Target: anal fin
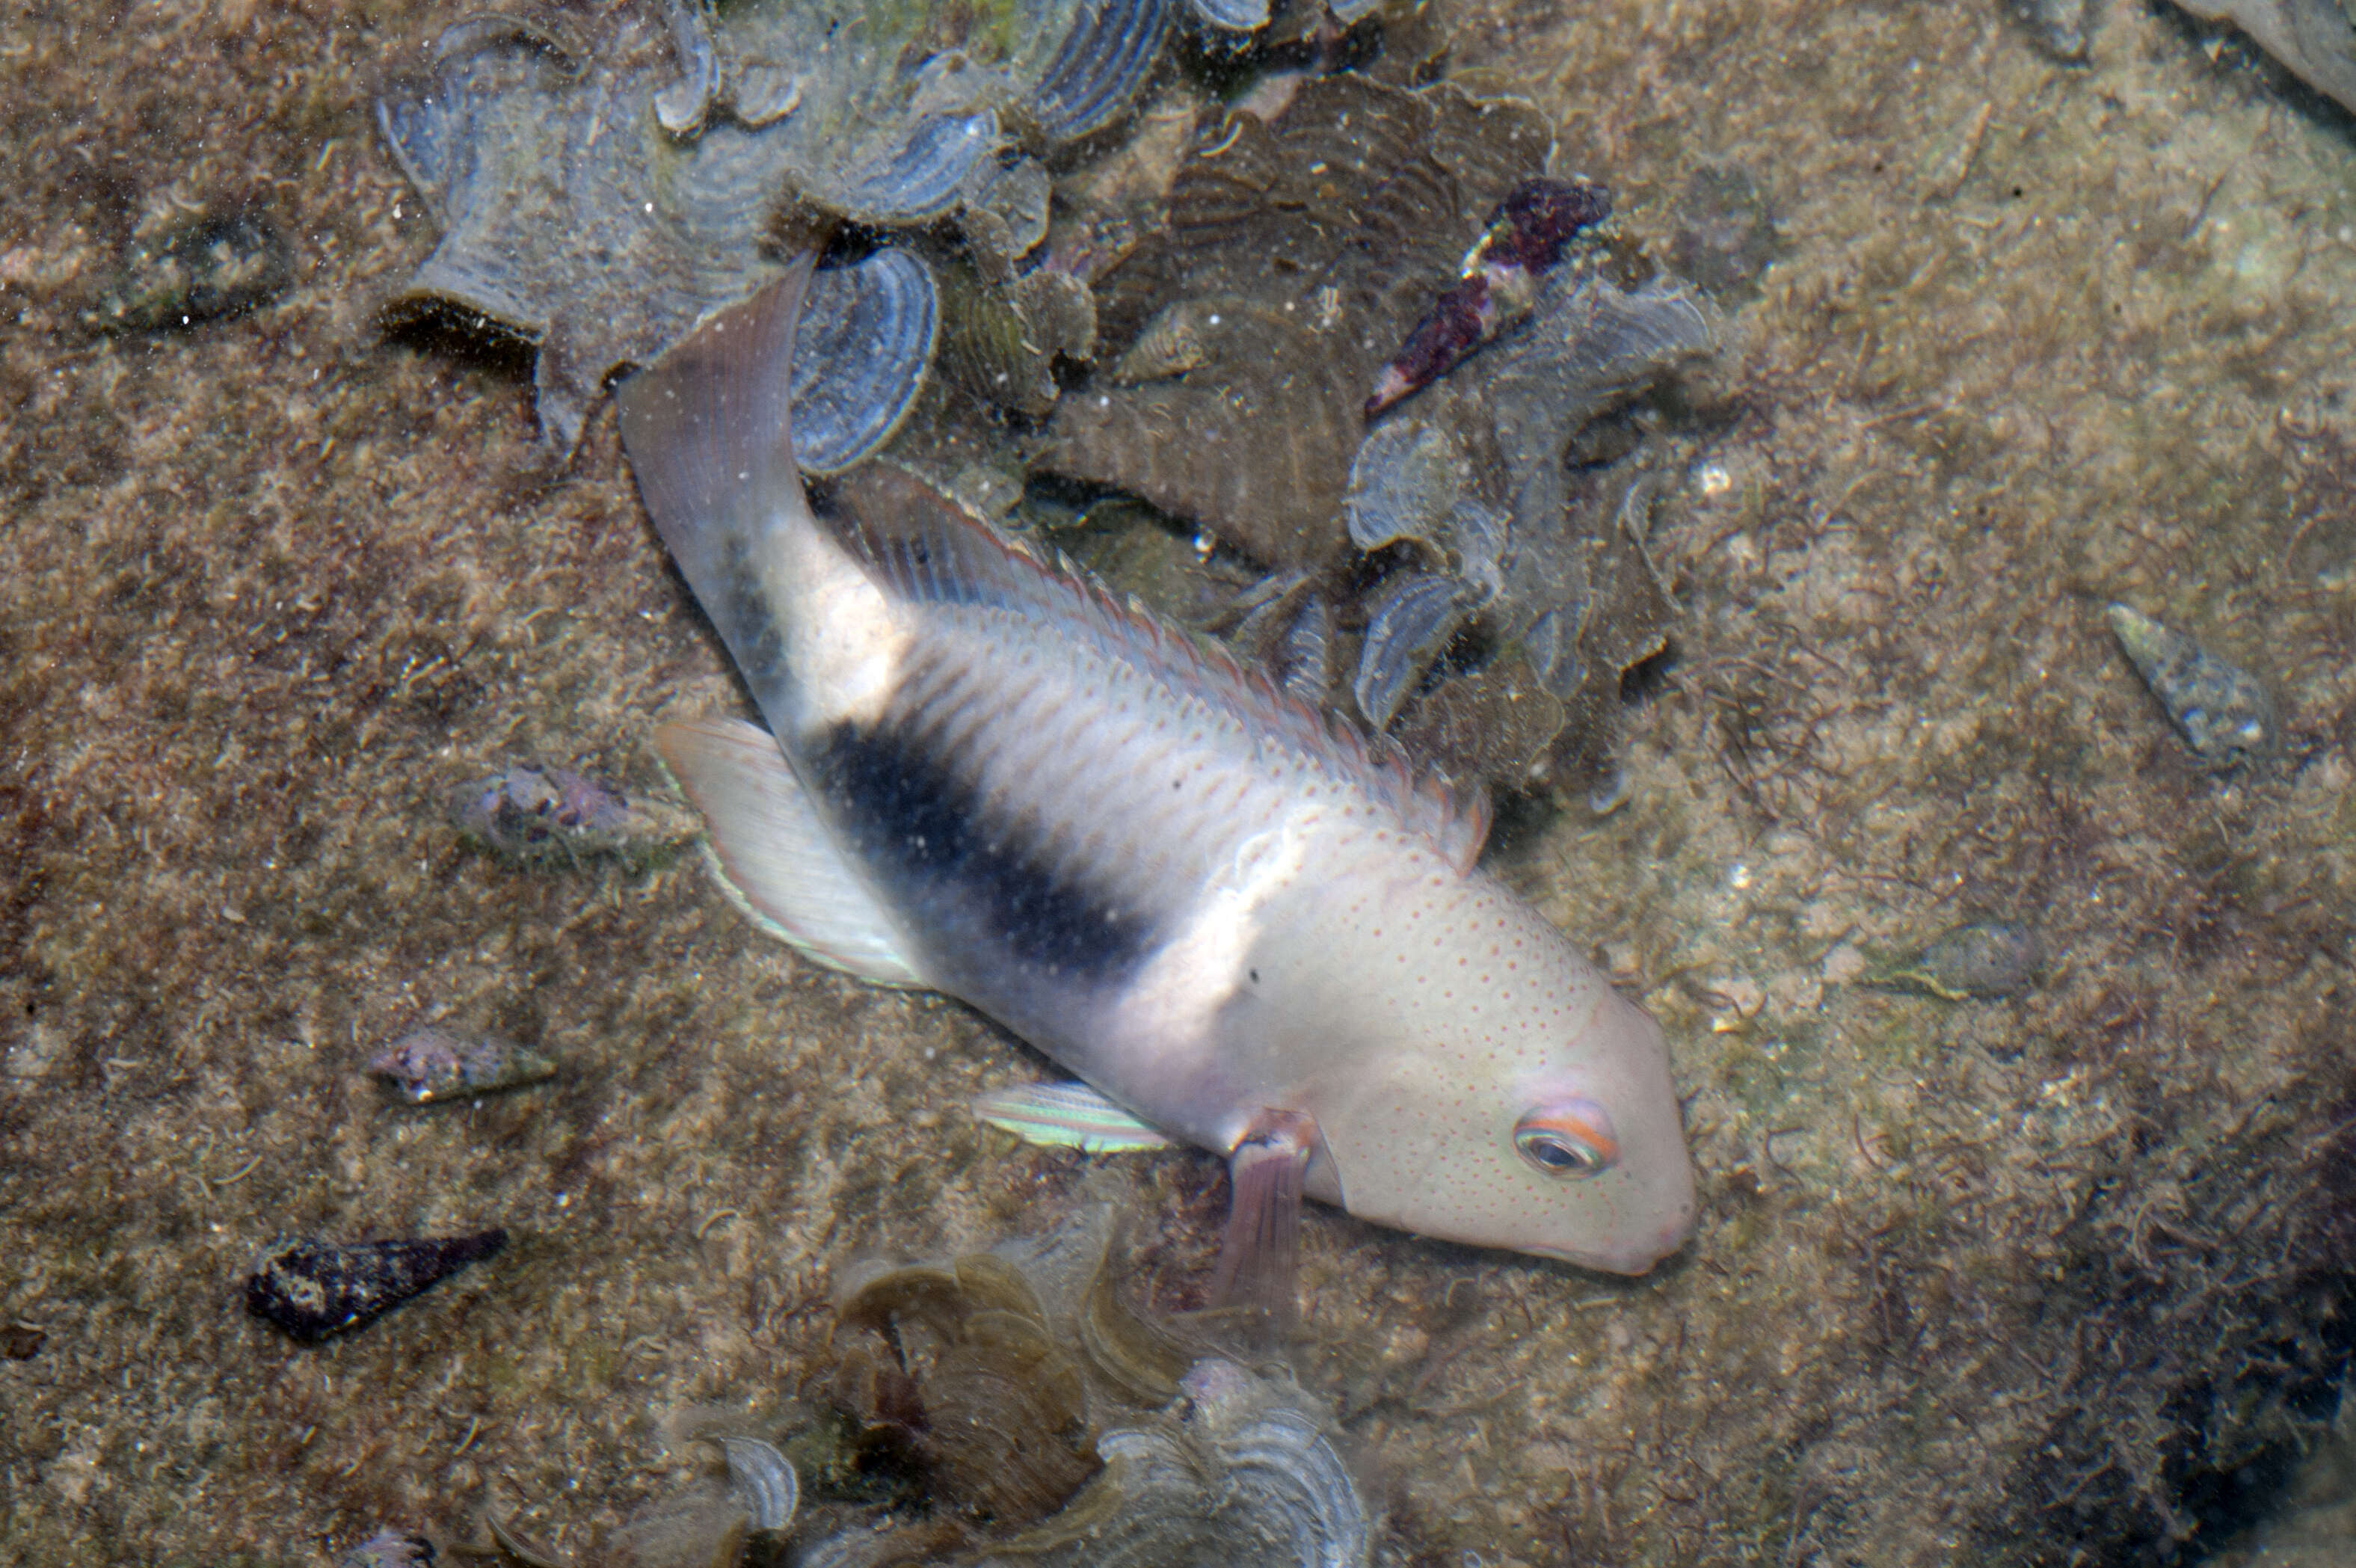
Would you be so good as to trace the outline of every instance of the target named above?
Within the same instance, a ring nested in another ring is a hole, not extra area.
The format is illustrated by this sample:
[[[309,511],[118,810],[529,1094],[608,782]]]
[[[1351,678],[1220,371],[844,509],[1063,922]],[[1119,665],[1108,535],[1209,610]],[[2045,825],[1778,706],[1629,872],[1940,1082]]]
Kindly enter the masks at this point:
[[[1089,1153],[1120,1153],[1170,1147],[1173,1141],[1165,1133],[1140,1120],[1085,1084],[1075,1081],[1021,1085],[992,1091],[972,1101],[976,1117],[1036,1145],[1076,1148]]]
[[[659,726],[653,739],[664,761],[707,824],[707,846],[724,893],[755,923],[814,961],[878,984],[922,987],[928,983],[904,954],[885,910],[831,841],[822,820],[769,732],[738,719],[709,718]]]
[[[1296,1320],[1300,1214],[1303,1198],[1303,1177],[1319,1139],[1314,1119],[1301,1112],[1269,1107],[1256,1118],[1230,1155],[1231,1207],[1214,1284],[1213,1300],[1217,1307],[1243,1309],[1250,1315],[1256,1330],[1273,1348],[1290,1337]]]

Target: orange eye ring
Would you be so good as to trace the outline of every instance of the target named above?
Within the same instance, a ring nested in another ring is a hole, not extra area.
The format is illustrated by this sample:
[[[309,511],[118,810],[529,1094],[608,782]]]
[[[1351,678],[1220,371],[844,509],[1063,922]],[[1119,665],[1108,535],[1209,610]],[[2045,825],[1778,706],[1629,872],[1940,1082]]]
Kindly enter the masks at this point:
[[[1512,1137],[1515,1149],[1526,1162],[1547,1176],[1564,1179],[1586,1179],[1601,1174],[1617,1163],[1620,1151],[1607,1113],[1595,1102],[1580,1098],[1533,1108],[1516,1122]]]

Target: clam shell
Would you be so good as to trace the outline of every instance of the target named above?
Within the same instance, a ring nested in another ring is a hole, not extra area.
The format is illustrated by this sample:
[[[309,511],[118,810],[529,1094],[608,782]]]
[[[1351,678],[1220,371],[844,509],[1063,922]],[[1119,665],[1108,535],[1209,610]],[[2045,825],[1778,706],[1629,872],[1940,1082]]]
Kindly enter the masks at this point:
[[[1570,498],[1563,455],[1570,437],[1607,407],[1679,363],[1715,349],[1715,324],[1702,302],[1678,284],[1658,281],[1627,292],[1591,270],[1567,263],[1549,278],[1528,326],[1472,361],[1480,392],[1493,413],[1496,444],[1510,476],[1507,505],[1519,551],[1506,590],[1526,606],[1575,607],[1585,602],[1584,542],[1566,529]],[[1533,660],[1558,695],[1568,695],[1578,664],[1533,642]]]
[[[1219,1540],[1211,1520],[1215,1495],[1189,1444],[1175,1433],[1157,1426],[1108,1431],[1098,1442],[1106,1467],[1060,1512],[996,1547],[976,1567],[1001,1568],[1198,1568],[1224,1561],[1213,1554]]]
[[[876,452],[897,432],[921,391],[939,336],[941,308],[932,270],[907,250],[886,247],[851,266],[819,272],[813,276],[798,334],[791,397],[795,456],[803,472],[823,476],[842,472]]]
[[[1273,575],[1253,588],[1237,607],[1240,615],[1229,638],[1232,645],[1292,694],[1315,707],[1324,703],[1334,674],[1335,607],[1312,574],[1298,571]]]
[[[1051,429],[1051,446],[1034,466],[1071,478],[1125,489],[1173,514],[1196,521],[1248,555],[1269,566],[1327,565],[1337,560],[1345,541],[1340,510],[1348,454],[1362,433],[1357,375],[1325,351],[1313,329],[1280,311],[1238,302],[1200,311],[1197,327],[1205,358],[1200,374],[1061,399]]]
[[[935,1493],[957,1509],[1004,1524],[1024,1524],[1061,1507],[1099,1467],[1087,1418],[1085,1378],[1077,1362],[1054,1339],[1035,1292],[1016,1265],[987,1252],[960,1258],[950,1267],[923,1266],[884,1271],[858,1284],[839,1308],[838,1325],[873,1331],[885,1348],[846,1360],[837,1386],[867,1422],[900,1428],[931,1470]]]
[[[1445,430],[1411,419],[1397,419],[1370,431],[1353,461],[1345,506],[1351,542],[1361,551],[1371,552],[1403,539],[1444,549],[1451,516],[1471,484],[1470,465]]]
[[[1062,47],[1032,93],[1029,114],[1049,142],[1064,142],[1088,135],[1108,124],[1124,111],[1157,58],[1171,20],[1171,0],[1081,0]]]
[[[960,386],[985,402],[1031,418],[1044,418],[1055,405],[1060,392],[1054,368],[1057,360],[1086,360],[1093,352],[1097,327],[1093,298],[1086,285],[1066,274],[1038,269],[995,286],[960,268],[948,273],[944,289],[944,366]]]
[[[1147,1408],[1160,1408],[1175,1397],[1188,1360],[1183,1349],[1172,1337],[1130,1308],[1119,1291],[1112,1269],[1099,1266],[1084,1295],[1075,1324],[1079,1347],[1089,1370],[1130,1402]],[[1112,1454],[1103,1446],[1108,1436],[1099,1442],[1099,1450],[1109,1462]]]
[[[682,75],[679,81],[656,92],[653,101],[658,123],[673,135],[691,136],[702,128],[707,113],[721,91],[722,74],[720,56],[705,11],[698,0],[672,0],[668,8],[674,44]]]
[[[734,1495],[750,1516],[753,1530],[774,1532],[790,1527],[798,1508],[799,1484],[797,1470],[776,1445],[759,1439],[728,1436],[712,1439],[723,1451]]]
[[[1387,579],[1381,601],[1366,628],[1360,663],[1351,689],[1361,714],[1377,731],[1388,726],[1408,693],[1472,615],[1472,597],[1465,585],[1451,576],[1404,570]]]
[[[1267,26],[1270,14],[1269,0],[1187,0],[1189,9],[1194,20],[1204,26],[1220,32],[1237,34],[1248,33]]]
[[[435,1555],[432,1542],[423,1537],[382,1527],[369,1538],[349,1549],[337,1559],[336,1568],[431,1568]]]
[[[905,225],[942,216],[955,208],[960,188],[1019,124],[1049,145],[1099,128],[1121,110],[1146,75],[1161,42],[1166,0],[1014,0],[989,8],[879,5],[868,0],[758,1],[723,12],[717,28],[732,78],[743,81],[756,71],[792,71],[800,88],[794,112],[763,126],[798,197],[814,208],[866,223]]]
[[[1369,1560],[1370,1525],[1348,1468],[1317,1426],[1297,1411],[1276,1409],[1253,1416],[1215,1438],[1216,1452],[1228,1468],[1218,1520],[1230,1539],[1260,1542],[1258,1549],[1230,1560],[1301,1564],[1301,1568],[1356,1568]]]
[[[987,165],[969,177],[961,199],[960,227],[977,270],[986,280],[1001,285],[1012,282],[1018,263],[1042,242],[1047,234],[1052,183],[1046,170],[1037,160],[1025,157],[1010,163]]]
[[[1334,569],[1347,549],[1340,517],[1351,464],[1365,429],[1362,403],[1377,356],[1430,301],[1434,279],[1452,273],[1482,215],[1516,182],[1538,173],[1551,143],[1542,120],[1525,106],[1491,113],[1451,87],[1411,92],[1346,74],[1311,81],[1273,125],[1240,113],[1205,129],[1169,188],[1167,226],[1104,278],[1098,323],[1119,370],[1087,395],[1061,400],[1036,467],[1129,491],[1197,524],[1266,566]]]
[[[1196,1363],[1183,1381],[1191,1404],[1187,1427],[1207,1445],[1214,1463],[1207,1467],[1217,1498],[1214,1520],[1227,1550],[1226,1561],[1295,1564],[1302,1568],[1363,1568],[1371,1552],[1372,1525],[1352,1473],[1320,1426],[1300,1406],[1298,1391],[1284,1380],[1256,1376],[1231,1363],[1215,1359]]]

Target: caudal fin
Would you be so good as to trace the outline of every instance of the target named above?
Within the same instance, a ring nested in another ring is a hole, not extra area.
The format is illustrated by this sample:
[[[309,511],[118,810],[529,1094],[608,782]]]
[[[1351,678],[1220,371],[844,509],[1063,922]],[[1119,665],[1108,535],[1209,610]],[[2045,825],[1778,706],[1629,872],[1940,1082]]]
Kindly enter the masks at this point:
[[[804,506],[790,429],[791,367],[801,306],[811,271],[810,258],[804,254],[778,279],[747,300],[710,316],[657,361],[626,378],[616,395],[623,442],[648,510],[692,588],[733,641],[719,591],[729,581],[729,545],[741,545],[778,511]]]

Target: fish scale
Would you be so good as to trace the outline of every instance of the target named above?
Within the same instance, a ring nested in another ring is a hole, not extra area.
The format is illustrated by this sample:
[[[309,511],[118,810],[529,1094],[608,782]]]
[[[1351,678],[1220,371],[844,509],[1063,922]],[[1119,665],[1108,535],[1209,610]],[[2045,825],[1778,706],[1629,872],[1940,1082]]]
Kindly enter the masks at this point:
[[[884,983],[926,985],[962,999],[1023,1036],[1085,1084],[1001,1092],[984,1113],[1029,1135],[1089,1148],[1155,1147],[1167,1133],[1226,1155],[1234,1181],[1219,1294],[1279,1316],[1290,1310],[1296,1211],[1304,1194],[1382,1225],[1637,1273],[1680,1246],[1693,1221],[1693,1185],[1664,1042],[1649,1016],[1618,995],[1555,927],[1476,865],[1487,812],[1192,639],[1010,542],[905,472],[878,463],[844,477],[830,518],[812,514],[793,463],[787,397],[803,263],[780,284],[712,319],[618,392],[624,442],[656,526],[744,672],[770,731],[723,717],[661,727],[657,745],[709,826],[709,846],[736,902],[816,960]]]

